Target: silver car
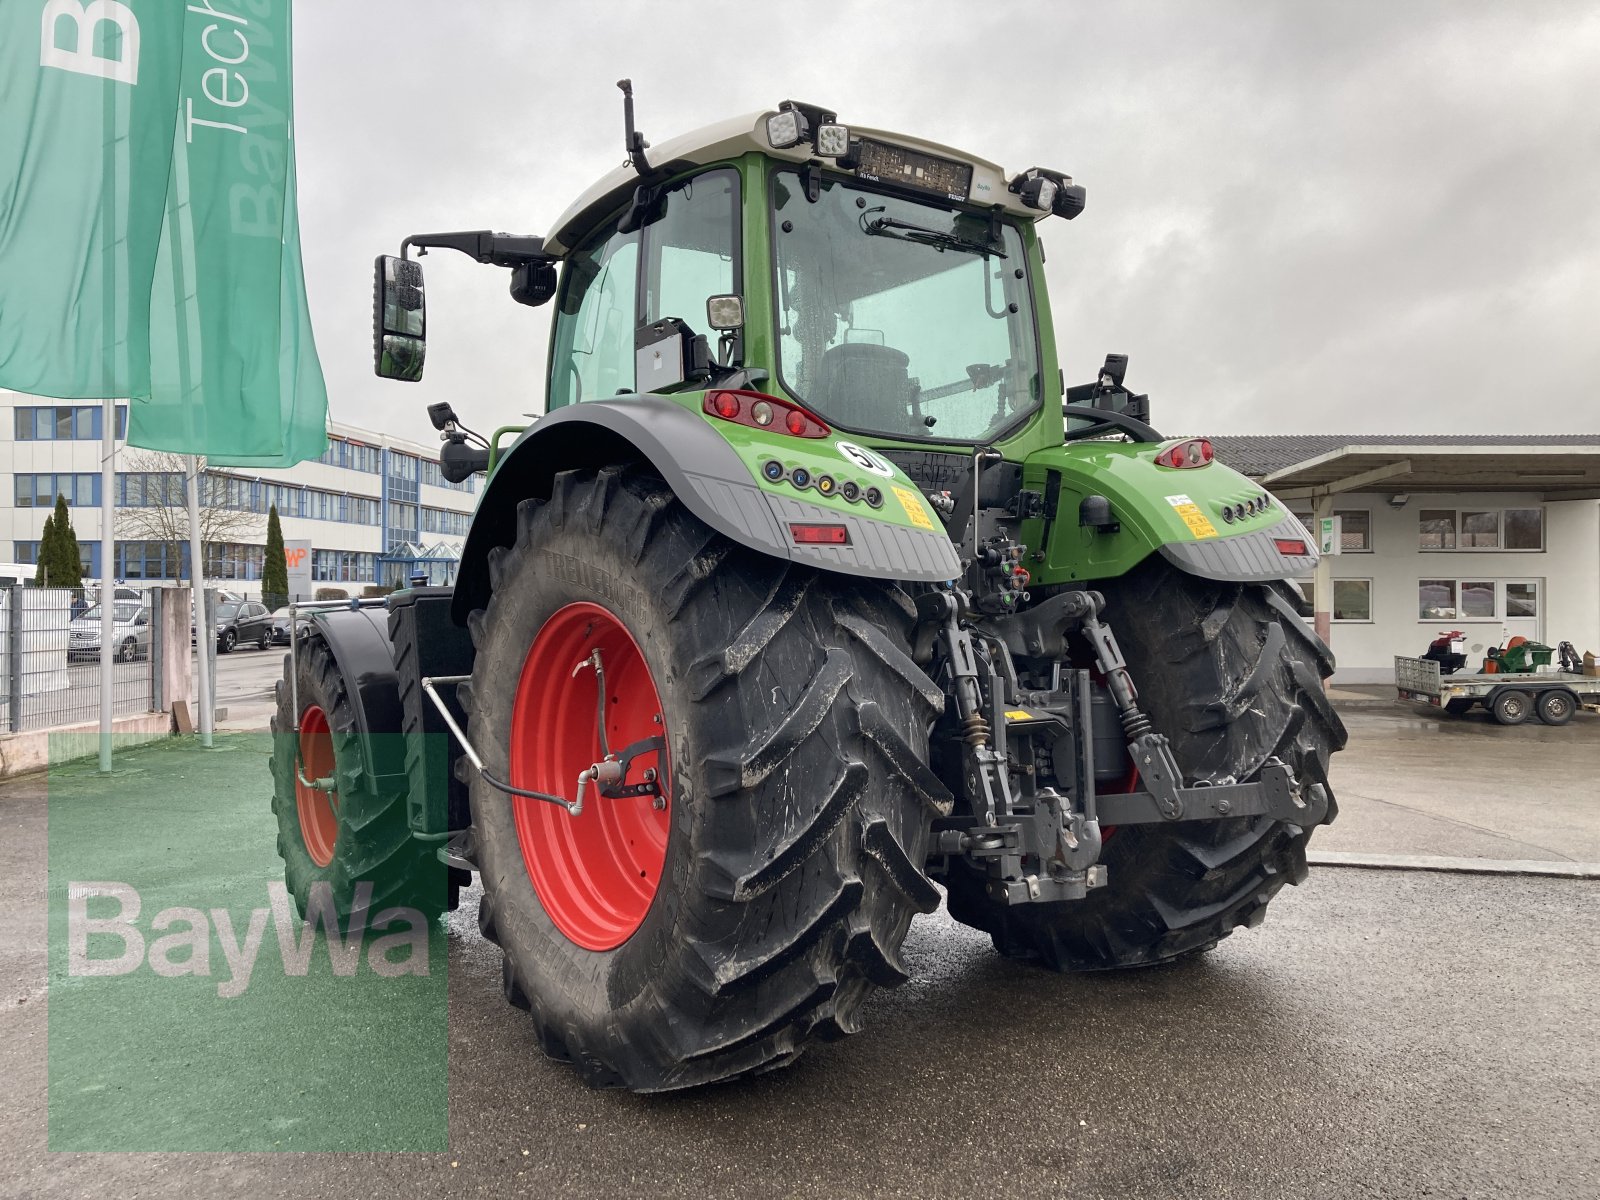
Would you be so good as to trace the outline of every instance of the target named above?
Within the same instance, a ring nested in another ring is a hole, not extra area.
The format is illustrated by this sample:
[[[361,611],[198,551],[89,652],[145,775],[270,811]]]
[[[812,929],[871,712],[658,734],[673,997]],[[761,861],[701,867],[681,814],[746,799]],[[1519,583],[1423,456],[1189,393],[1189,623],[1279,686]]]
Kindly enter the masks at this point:
[[[151,642],[150,609],[137,602],[117,601],[114,605],[114,648],[117,661],[128,662],[148,656]],[[98,658],[100,653],[102,609],[97,603],[69,622],[67,652],[69,660]]]

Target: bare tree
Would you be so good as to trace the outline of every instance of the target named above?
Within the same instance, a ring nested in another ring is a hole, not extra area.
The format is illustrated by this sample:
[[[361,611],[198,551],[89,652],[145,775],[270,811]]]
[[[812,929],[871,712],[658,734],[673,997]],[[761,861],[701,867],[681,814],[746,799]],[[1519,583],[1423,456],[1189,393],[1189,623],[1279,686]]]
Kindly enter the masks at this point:
[[[175,453],[129,448],[123,455],[123,470],[130,475],[130,489],[138,493],[127,497],[128,505],[117,508],[116,531],[119,540],[157,542],[170,548],[166,552],[175,574],[190,538],[186,486],[189,458]],[[211,546],[227,543],[253,543],[261,539],[262,520],[260,514],[226,506],[226,498],[222,493],[221,476],[201,477],[199,513],[200,532],[209,557]]]

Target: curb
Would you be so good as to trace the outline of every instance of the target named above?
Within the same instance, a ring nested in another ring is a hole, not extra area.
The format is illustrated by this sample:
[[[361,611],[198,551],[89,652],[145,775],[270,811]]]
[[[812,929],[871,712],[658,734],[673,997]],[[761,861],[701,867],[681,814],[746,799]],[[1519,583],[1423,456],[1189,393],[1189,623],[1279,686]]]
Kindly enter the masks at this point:
[[[1424,855],[1408,855],[1323,851],[1307,851],[1307,861],[1311,866],[1358,868],[1384,870],[1428,871],[1442,873],[1551,877],[1581,879],[1600,879],[1600,863],[1589,863],[1541,860],[1503,860]]]

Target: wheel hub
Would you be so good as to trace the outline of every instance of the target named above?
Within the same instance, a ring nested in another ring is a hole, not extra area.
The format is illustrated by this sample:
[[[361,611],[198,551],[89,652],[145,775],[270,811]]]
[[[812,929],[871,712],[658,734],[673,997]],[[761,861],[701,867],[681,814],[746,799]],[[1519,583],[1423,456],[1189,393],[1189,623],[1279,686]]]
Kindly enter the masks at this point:
[[[582,601],[562,607],[541,628],[523,663],[512,714],[509,771],[513,787],[569,796],[582,778],[587,780],[585,802],[576,816],[553,804],[513,796],[514,820],[526,868],[543,908],[562,934],[586,950],[605,951],[622,944],[640,927],[659,888],[670,826],[670,799],[663,739],[618,763],[611,748],[632,747],[666,737],[662,708],[655,682],[636,640],[614,614],[599,605]]]
[[[339,799],[336,791],[317,783],[335,777],[336,764],[330,726],[326,713],[320,706],[311,705],[301,713],[299,725],[295,786],[296,804],[302,837],[309,855],[317,866],[326,867],[332,862],[339,824],[337,810]]]

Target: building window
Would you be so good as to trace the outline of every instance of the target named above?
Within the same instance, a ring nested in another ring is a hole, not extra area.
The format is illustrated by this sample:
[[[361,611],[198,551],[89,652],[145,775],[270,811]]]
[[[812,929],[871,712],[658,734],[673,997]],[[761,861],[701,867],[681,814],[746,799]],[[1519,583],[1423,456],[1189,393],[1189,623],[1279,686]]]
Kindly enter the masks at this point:
[[[1460,515],[1460,529],[1459,546],[1463,549],[1499,549],[1499,511],[1462,511]]]
[[[1508,550],[1543,550],[1543,510],[1539,508],[1504,510],[1504,548]]]
[[[1496,616],[1496,591],[1494,581],[1461,581],[1460,586],[1460,617],[1467,618],[1492,619]]]
[[[1334,510],[1332,515],[1341,520],[1341,551],[1345,553],[1371,552],[1373,548],[1372,542],[1371,513],[1367,510]],[[1294,511],[1293,515],[1315,536],[1319,536],[1318,520],[1311,511]]]
[[[15,489],[15,506],[20,507],[53,507],[57,494],[64,496],[69,506],[99,506],[101,497],[100,475],[91,473],[57,474],[18,474],[14,477]]]
[[[1538,616],[1538,581],[1511,582],[1479,579],[1419,579],[1419,620],[1499,621],[1520,618],[1533,618]]]
[[[1425,510],[1420,511],[1419,526],[1419,550],[1454,550],[1456,545],[1455,534],[1455,512],[1450,510]]]
[[[1336,510],[1334,516],[1341,519],[1341,550],[1345,553],[1371,552],[1372,548],[1370,512],[1365,510]]]
[[[80,562],[83,576],[87,578],[98,578],[99,543],[79,541]],[[40,541],[18,541],[14,542],[14,561],[19,564],[36,565]],[[27,582],[32,582],[31,574]]]
[[[1337,579],[1333,581],[1333,606],[1332,617],[1333,621],[1368,622],[1372,620],[1371,592],[1373,582],[1369,579]]]
[[[1456,583],[1452,580],[1419,580],[1419,619],[1455,619],[1458,614],[1456,596]]]
[[[1419,549],[1425,551],[1450,550],[1496,550],[1539,551],[1543,549],[1543,511],[1540,507],[1522,509],[1422,510],[1419,515]]]
[[[102,408],[99,404],[66,406],[20,406],[14,409],[14,437],[20,441],[43,440],[99,440],[102,434]],[[127,406],[119,404],[116,408],[117,420],[116,438],[124,439],[126,434]]]

